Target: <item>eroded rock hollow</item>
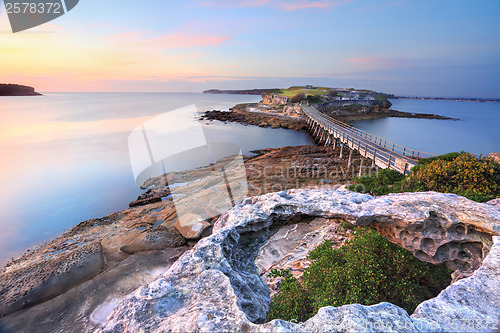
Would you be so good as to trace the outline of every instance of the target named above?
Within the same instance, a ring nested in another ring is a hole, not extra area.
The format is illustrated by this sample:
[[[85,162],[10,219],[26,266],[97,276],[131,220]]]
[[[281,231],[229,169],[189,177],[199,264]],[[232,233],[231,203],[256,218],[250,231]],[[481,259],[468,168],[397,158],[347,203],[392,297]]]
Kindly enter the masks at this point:
[[[449,323],[455,319],[470,319],[479,322],[472,331],[495,331],[494,321],[500,316],[500,266],[500,208],[495,205],[477,203],[456,195],[430,192],[393,194],[376,198],[343,190],[303,189],[269,194],[248,199],[220,217],[215,224],[213,234],[201,240],[192,250],[188,251],[165,273],[151,283],[137,290],[119,304],[101,327],[104,332],[169,331],[264,331],[319,332],[336,330],[349,332],[366,331],[387,331],[386,323],[399,326],[391,329],[395,331],[456,331]],[[419,259],[436,263],[445,262],[456,271],[455,278],[469,276],[455,282],[434,298],[420,304],[410,317],[403,309],[389,303],[366,306],[357,304],[323,308],[306,323],[296,324],[279,320],[264,323],[270,302],[269,291],[254,263],[260,247],[269,237],[273,226],[296,216],[301,216],[342,219],[357,225],[371,225],[388,238],[413,252]]]

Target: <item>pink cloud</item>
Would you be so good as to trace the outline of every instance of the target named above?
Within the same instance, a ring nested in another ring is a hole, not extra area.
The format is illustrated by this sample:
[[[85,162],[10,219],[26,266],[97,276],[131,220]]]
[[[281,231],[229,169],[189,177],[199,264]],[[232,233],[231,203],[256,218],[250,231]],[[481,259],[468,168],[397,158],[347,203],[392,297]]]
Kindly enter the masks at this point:
[[[131,31],[126,33],[114,34],[106,37],[114,43],[115,43],[127,46],[154,46],[168,49],[171,48],[191,48],[205,46],[216,46],[229,39],[230,37],[211,35],[204,35],[181,33],[174,33],[157,37],[147,37],[147,31]]]
[[[231,38],[228,37],[216,36],[214,35],[210,36],[194,35],[179,33],[174,33],[158,38],[157,41],[168,47],[182,47],[189,48],[203,46],[216,46]]]
[[[370,64],[379,63],[384,61],[383,59],[374,57],[354,57],[346,59],[349,62],[355,63]]]
[[[216,1],[208,0],[198,2],[198,6],[204,7],[227,8],[240,8],[261,7],[269,5],[285,11],[292,11],[306,9],[323,9],[338,6],[353,1],[351,0],[298,0],[288,1],[266,0],[220,0]]]
[[[241,8],[260,7],[264,6],[270,3],[273,0],[222,0],[214,1],[208,0],[210,1],[201,1],[196,5],[203,7],[227,8]]]
[[[317,1],[299,0],[295,1],[287,2],[280,2],[276,4],[277,7],[283,10],[287,11],[291,11],[307,9],[322,9],[334,7],[351,1],[343,1],[321,0]]]
[[[372,67],[381,67],[385,68],[405,66],[405,65],[409,65],[414,61],[410,59],[394,58],[387,57],[369,56],[361,56],[359,57],[353,57],[346,59],[347,62],[358,65],[362,65]]]

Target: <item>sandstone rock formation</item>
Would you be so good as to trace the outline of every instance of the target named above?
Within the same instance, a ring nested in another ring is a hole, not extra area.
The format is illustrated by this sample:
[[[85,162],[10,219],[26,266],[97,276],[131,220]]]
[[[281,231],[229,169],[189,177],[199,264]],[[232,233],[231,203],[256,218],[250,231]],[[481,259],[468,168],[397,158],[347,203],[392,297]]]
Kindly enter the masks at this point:
[[[133,256],[154,251],[168,251],[173,247],[184,245],[187,238],[196,239],[188,241],[191,247],[197,238],[209,235],[212,227],[207,221],[202,221],[199,229],[192,227],[188,230],[176,230],[177,215],[171,195],[158,202],[136,207],[115,213],[102,218],[92,219],[81,223],[56,239],[35,247],[0,269],[0,293],[1,313],[6,314],[43,302],[38,307],[49,308],[45,301],[64,293],[100,272],[97,266],[86,265],[88,273],[93,266],[92,275],[81,274],[76,279],[64,274],[57,275],[56,272],[65,269],[65,258],[75,253],[86,253],[85,247],[100,243],[100,256],[91,256],[87,259],[100,259],[103,263],[103,274]],[[280,188],[319,185],[327,180],[331,182],[344,181],[349,175],[338,171],[346,168],[346,162],[331,156],[339,153],[331,147],[302,146],[263,150],[255,158],[245,158],[245,165],[249,187],[249,195],[275,191]],[[191,205],[195,204],[210,216],[215,218],[220,212],[210,205],[199,205],[200,199],[207,196],[201,189],[208,188],[213,185],[213,178],[206,177],[208,167],[178,173],[173,179],[177,184],[185,183],[186,192],[196,193],[186,204]],[[149,196],[162,196],[170,191],[161,177],[150,181],[144,186],[153,188],[140,197],[147,200]],[[37,281],[38,287],[31,289],[26,287],[23,278],[29,272],[29,281]],[[65,315],[52,318],[53,322],[65,320]],[[86,303],[86,299],[83,297],[72,302]],[[42,295],[38,292],[44,288],[51,291]],[[58,286],[51,285],[53,281],[57,281]],[[21,318],[21,314],[16,314],[15,318]],[[192,179],[199,180],[193,183]]]
[[[22,310],[0,319],[0,333],[10,333],[59,332],[63,333],[72,332],[93,332],[106,318],[117,304],[137,288],[151,282],[168,269],[188,247],[172,248],[161,251],[140,252],[130,256],[115,266],[105,271],[93,278],[50,300],[35,306]]]
[[[246,107],[234,107],[232,112],[217,111],[219,110],[208,111],[200,118],[203,120],[216,120],[241,123],[242,124],[256,125],[262,127],[268,127],[299,130],[305,129],[305,124],[304,120],[300,119],[295,112],[289,112],[290,108],[284,115],[283,110],[278,111],[281,114],[276,114],[270,110],[265,112],[252,112],[246,111]]]
[[[186,225],[187,226],[182,226],[178,219],[174,224],[175,228],[181,233],[184,238],[188,239],[192,239],[196,240],[199,239],[204,231],[211,226],[208,222],[204,221],[198,221],[192,224]]]
[[[8,272],[0,276],[0,318],[23,308],[29,307],[50,299],[70,289],[80,283],[88,280],[98,274],[104,267],[102,248],[100,243],[96,242],[71,252],[63,256],[46,260],[44,265],[37,265],[22,267]]]
[[[495,161],[495,162],[500,163],[500,152],[495,152],[497,153],[491,153],[487,156],[490,157]]]
[[[430,192],[395,194],[374,198],[368,195],[345,191],[305,189],[274,193],[248,199],[220,217],[215,224],[213,235],[203,239],[191,250],[187,252],[162,276],[131,294],[115,308],[101,328],[104,332],[217,331],[246,331],[250,332],[271,331],[312,332],[335,331],[407,331],[457,331],[450,323],[458,318],[475,320],[479,324],[470,331],[494,331],[492,323],[500,316],[500,299],[498,292],[500,283],[500,207],[477,203],[455,195]],[[386,303],[369,306],[355,305],[322,308],[317,315],[304,323],[298,324],[277,320],[264,324],[270,298],[268,289],[260,277],[255,262],[259,249],[271,235],[273,225],[287,223],[297,216],[306,216],[343,219],[358,225],[373,225],[424,260],[435,262],[445,262],[459,270],[469,270],[477,267],[477,262],[484,262],[470,277],[457,281],[434,298],[422,303],[411,317],[399,307]],[[387,324],[400,326],[388,330]]]
[[[270,277],[268,273],[274,269],[281,269],[288,270],[295,278],[299,278],[307,267],[311,264],[311,260],[307,258],[308,253],[327,239],[331,240],[334,247],[338,248],[342,246],[346,240],[352,237],[351,230],[344,230],[335,219],[315,218],[309,218],[301,219],[299,215],[299,221],[296,223],[288,224],[279,228],[277,232],[272,235],[260,249],[257,255],[255,262],[261,276],[269,288],[271,297],[279,291],[279,287],[283,279],[282,277],[274,278]]]

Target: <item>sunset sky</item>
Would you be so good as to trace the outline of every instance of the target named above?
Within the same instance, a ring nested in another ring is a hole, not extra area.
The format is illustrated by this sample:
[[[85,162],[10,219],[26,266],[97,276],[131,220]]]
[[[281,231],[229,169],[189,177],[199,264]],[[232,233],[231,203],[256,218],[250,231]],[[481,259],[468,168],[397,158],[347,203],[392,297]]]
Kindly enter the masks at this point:
[[[51,22],[27,31],[13,34],[2,1],[0,13],[0,82],[30,85],[42,92],[87,91],[143,91],[196,92],[211,88],[232,89],[284,87],[292,85],[312,84],[333,87],[349,87],[366,88],[402,95],[457,97],[483,97],[500,98],[500,0],[469,1],[421,0],[416,1],[306,0],[216,0],[166,1],[80,0],[79,4],[67,14]]]

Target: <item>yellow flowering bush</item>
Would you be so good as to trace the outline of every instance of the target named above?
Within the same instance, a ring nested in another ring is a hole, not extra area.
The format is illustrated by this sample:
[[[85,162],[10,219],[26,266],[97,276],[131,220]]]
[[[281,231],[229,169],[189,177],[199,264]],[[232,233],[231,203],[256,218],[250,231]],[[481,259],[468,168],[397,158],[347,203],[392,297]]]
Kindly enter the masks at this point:
[[[466,152],[454,155],[449,154],[445,155],[441,158],[438,157],[421,161],[418,166],[412,168],[412,175],[408,177],[402,182],[398,192],[431,191],[435,191],[445,193],[453,193],[464,196],[472,200],[483,202],[493,199],[500,196],[500,165],[489,158],[474,155]],[[455,158],[446,158],[451,156]]]

